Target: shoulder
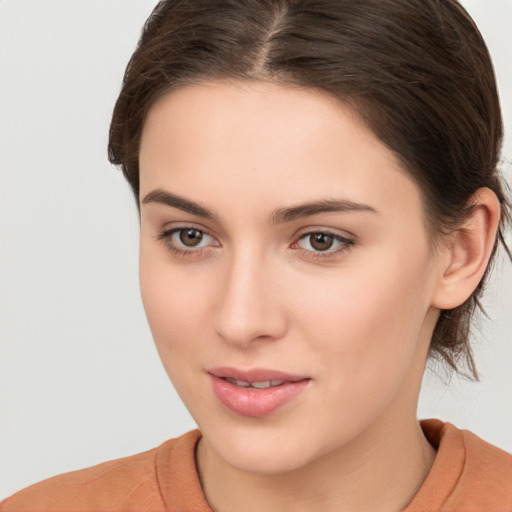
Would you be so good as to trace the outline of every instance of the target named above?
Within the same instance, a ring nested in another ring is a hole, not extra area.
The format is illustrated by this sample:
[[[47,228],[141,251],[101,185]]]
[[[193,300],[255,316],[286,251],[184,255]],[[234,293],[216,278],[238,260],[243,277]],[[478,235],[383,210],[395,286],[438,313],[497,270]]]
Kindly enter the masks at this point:
[[[512,464],[512,455],[496,446],[489,443],[470,431],[458,428],[450,423],[444,423],[438,420],[427,420],[423,422],[424,431],[431,442],[438,447],[438,454],[443,463],[448,456],[452,461],[451,466],[454,466],[453,461],[460,458],[462,475],[473,480],[474,485],[483,480],[487,486],[491,476],[498,482],[506,482],[508,490],[512,491]]]
[[[497,447],[488,443],[470,431],[460,430],[460,435],[465,448],[466,455],[460,485],[472,501],[478,503],[481,499],[482,505],[487,503],[482,500],[483,496],[492,496],[496,503],[494,505],[496,510],[512,511],[512,455]]]
[[[198,431],[192,431],[177,439],[170,439],[158,447],[138,454],[106,462],[87,468],[59,475],[32,485],[18,492],[0,504],[0,512],[10,512],[36,510],[40,512],[58,512],[107,511],[151,510],[155,512],[166,509],[161,493],[158,468],[160,459],[168,460],[176,450],[176,447],[185,444],[191,447],[199,436]]]
[[[438,452],[430,473],[415,498],[407,509],[407,512],[413,512],[427,510],[489,512],[510,512],[512,508],[512,455],[482,439],[470,431],[458,429],[454,425],[436,420],[427,420],[422,422],[422,427],[426,436]]]

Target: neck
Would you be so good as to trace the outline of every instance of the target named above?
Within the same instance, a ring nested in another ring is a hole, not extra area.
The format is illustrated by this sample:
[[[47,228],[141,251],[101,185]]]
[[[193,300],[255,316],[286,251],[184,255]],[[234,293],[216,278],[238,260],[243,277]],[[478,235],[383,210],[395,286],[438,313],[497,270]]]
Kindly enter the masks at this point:
[[[435,451],[426,439],[415,417],[397,422],[395,417],[393,422],[380,421],[347,445],[298,469],[284,473],[265,475],[241,472],[226,464],[209,446],[204,438],[198,446],[197,459],[202,486],[210,505],[215,512],[251,512],[293,510],[298,512],[315,510],[345,512],[365,512],[369,511],[396,512],[403,510],[412,499],[425,479],[434,461]]]

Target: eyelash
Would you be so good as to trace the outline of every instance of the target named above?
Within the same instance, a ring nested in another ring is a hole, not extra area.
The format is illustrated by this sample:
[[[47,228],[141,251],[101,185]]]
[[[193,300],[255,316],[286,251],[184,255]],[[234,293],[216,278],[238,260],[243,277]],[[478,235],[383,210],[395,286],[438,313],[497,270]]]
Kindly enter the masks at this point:
[[[296,242],[292,243],[293,248],[300,251],[305,254],[307,253],[307,257],[319,260],[324,260],[336,257],[348,250],[355,245],[355,241],[351,239],[347,238],[328,230],[313,230],[300,235]],[[156,238],[160,241],[163,241],[166,247],[174,254],[181,257],[199,257],[203,252],[203,247],[196,249],[192,248],[188,250],[177,247],[172,241],[172,236],[177,233],[187,230],[194,230],[202,234],[213,238],[207,231],[191,226],[185,226],[162,231]],[[338,248],[333,250],[329,249],[325,251],[316,251],[303,249],[297,246],[300,241],[317,234],[332,236],[335,241],[341,244]]]
[[[316,230],[312,231],[309,231],[301,235],[298,239],[298,241],[293,243],[291,247],[297,246],[300,241],[317,234],[321,234],[331,236],[335,242],[339,242],[340,246],[335,249],[328,249],[325,251],[316,251],[298,248],[302,252],[307,254],[307,256],[318,260],[324,260],[337,257],[343,253],[351,249],[355,242],[354,240],[347,238],[328,230]]]
[[[203,248],[196,249],[192,248],[188,250],[177,247],[172,241],[172,236],[177,233],[188,230],[193,230],[198,232],[211,238],[213,238],[208,232],[202,229],[199,229],[193,226],[182,226],[184,227],[174,228],[167,230],[162,231],[157,237],[157,240],[163,241],[166,247],[174,254],[181,257],[192,257],[201,255],[203,251]]]

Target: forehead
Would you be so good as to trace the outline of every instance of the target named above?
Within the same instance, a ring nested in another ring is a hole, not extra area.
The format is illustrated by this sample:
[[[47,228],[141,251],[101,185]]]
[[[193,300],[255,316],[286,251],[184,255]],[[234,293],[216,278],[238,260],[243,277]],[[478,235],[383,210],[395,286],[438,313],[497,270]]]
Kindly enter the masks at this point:
[[[285,204],[335,196],[361,202],[376,201],[390,209],[418,207],[419,190],[392,152],[364,125],[348,106],[322,91],[266,82],[235,83],[231,82],[210,82],[198,85],[188,85],[168,93],[158,100],[149,111],[143,131],[140,151],[141,197],[156,188],[170,188],[174,192],[187,195],[191,190],[200,199],[212,202],[230,195],[231,199],[242,197],[247,205],[263,201],[277,208]]]

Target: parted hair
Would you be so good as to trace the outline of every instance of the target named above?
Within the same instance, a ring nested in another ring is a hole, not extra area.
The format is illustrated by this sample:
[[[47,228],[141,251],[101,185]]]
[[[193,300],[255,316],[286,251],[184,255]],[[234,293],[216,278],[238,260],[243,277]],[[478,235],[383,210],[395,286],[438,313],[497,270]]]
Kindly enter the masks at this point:
[[[505,225],[510,219],[510,206],[499,171],[502,136],[502,120],[493,65],[484,40],[470,16],[456,0],[169,0],[159,2],[145,24],[138,45],[127,66],[120,94],[114,108],[109,137],[109,160],[120,167],[139,201],[139,148],[145,117],[158,97],[178,86],[218,79],[263,80],[325,90],[350,107],[384,144],[394,152],[421,190],[426,223],[433,247],[456,230],[472,209],[471,197],[482,186],[494,191],[501,203],[501,221],[491,260],[483,278],[469,299],[459,307],[441,312],[431,340],[430,356],[445,361],[454,369],[478,378],[469,340],[470,327],[500,241],[509,255],[503,236]]]

